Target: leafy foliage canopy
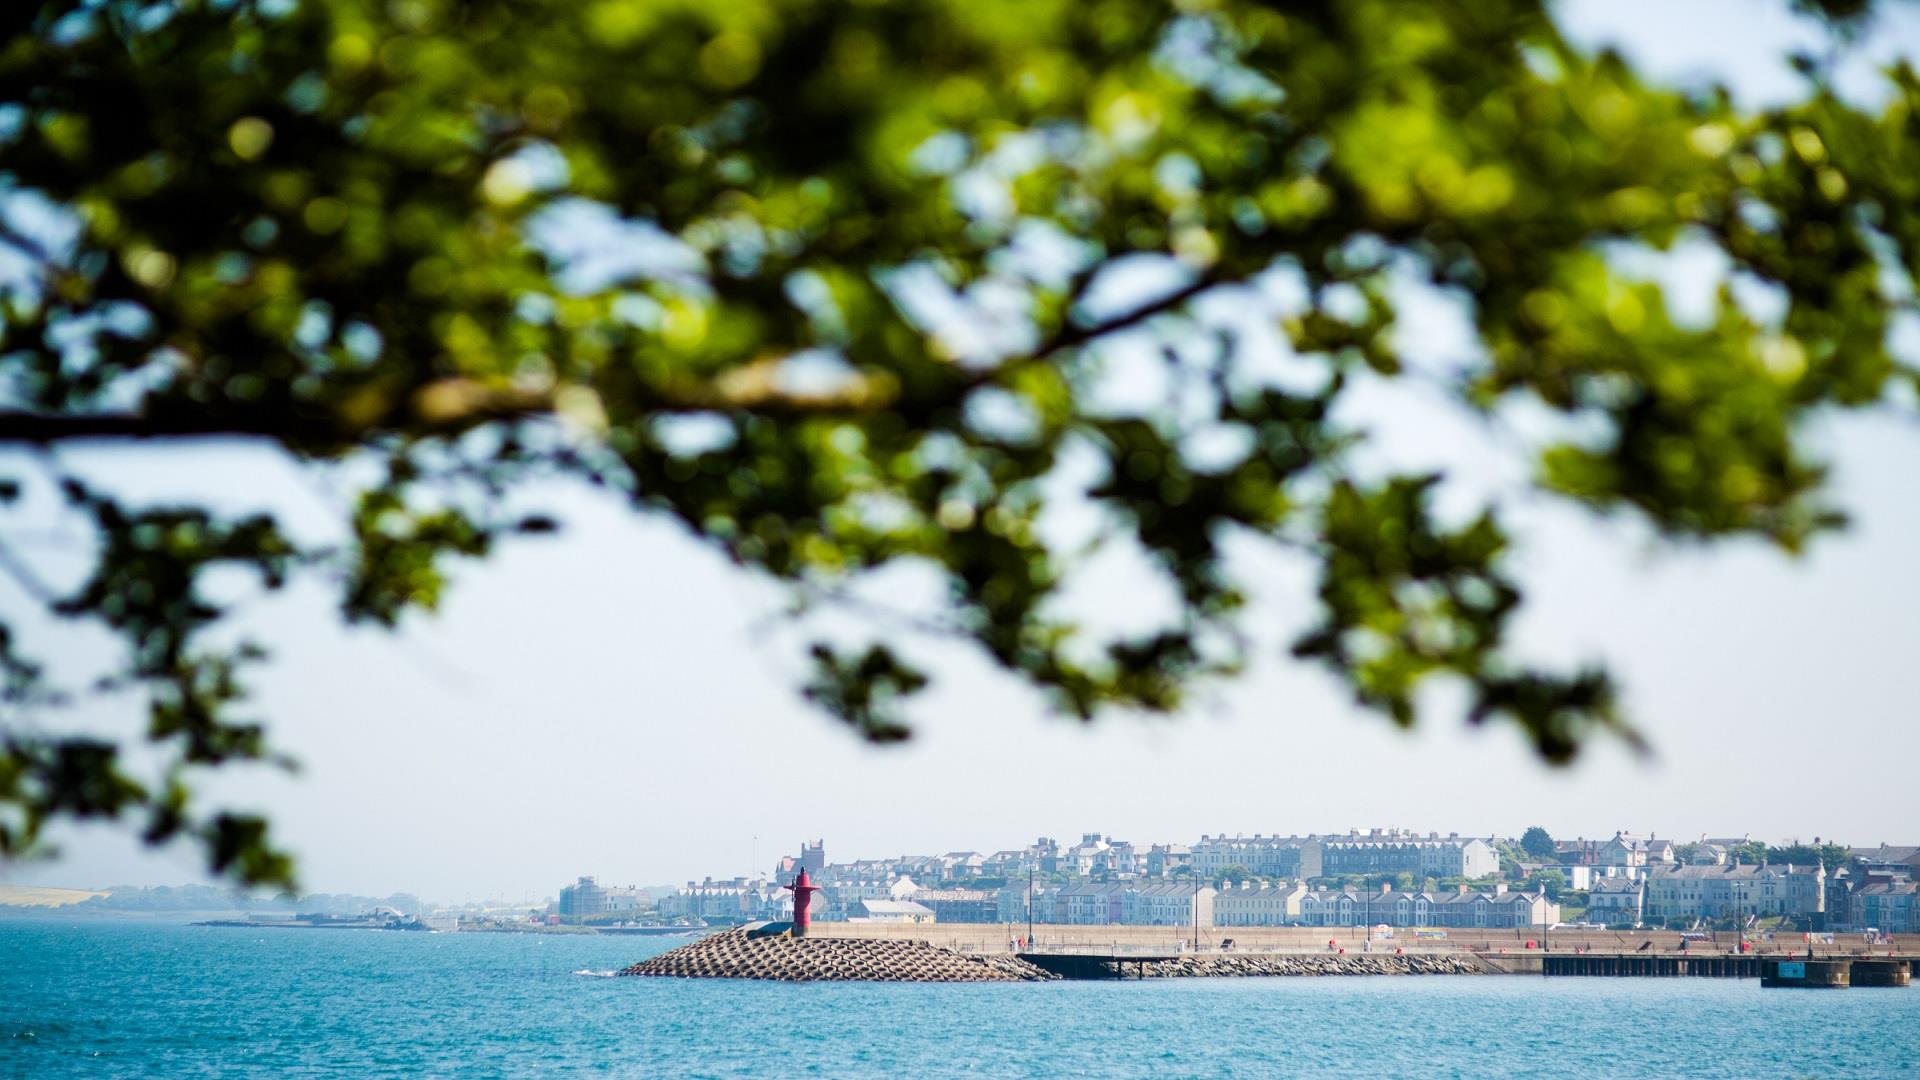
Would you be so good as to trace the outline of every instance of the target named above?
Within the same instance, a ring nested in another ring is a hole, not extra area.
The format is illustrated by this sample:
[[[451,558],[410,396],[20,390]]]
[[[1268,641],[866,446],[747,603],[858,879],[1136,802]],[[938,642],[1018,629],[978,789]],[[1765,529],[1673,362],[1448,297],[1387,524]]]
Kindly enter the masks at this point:
[[[74,589],[43,580],[18,546],[0,539],[0,565],[46,613],[107,628],[124,644],[124,662],[88,690],[144,700],[160,779],[137,774],[117,744],[40,724],[67,699],[23,635],[0,626],[0,853],[29,851],[49,819],[135,816],[149,841],[197,837],[215,870],[251,882],[291,878],[261,819],[202,808],[190,781],[212,765],[273,758],[260,723],[239,715],[262,644],[232,641],[209,577],[331,581],[347,621],[388,626],[442,598],[452,564],[557,523],[505,510],[516,487],[558,473],[603,485],[818,603],[891,563],[935,569],[949,590],[935,621],[1072,716],[1178,709],[1191,686],[1246,662],[1245,591],[1223,551],[1243,539],[1280,546],[1316,568],[1315,619],[1292,649],[1403,726],[1436,679],[1465,687],[1469,718],[1516,723],[1548,761],[1567,761],[1595,730],[1627,731],[1604,671],[1547,669],[1516,658],[1507,639],[1519,597],[1500,509],[1444,514],[1437,472],[1369,473],[1342,403],[1365,382],[1426,379],[1490,422],[1522,403],[1565,421],[1535,446],[1540,487],[1603,511],[1630,511],[1672,538],[1758,537],[1791,551],[1838,521],[1798,432],[1814,411],[1872,405],[1913,374],[1886,346],[1920,258],[1920,80],[1901,66],[1873,108],[1842,101],[1812,60],[1802,101],[1762,110],[1647,83],[1620,59],[1569,45],[1541,0],[1348,0],[1278,4],[1144,0],[587,0],[22,0],[0,12],[0,245],[9,250],[0,354],[0,442],[40,451],[8,457],[0,499],[56,502],[91,527],[91,572]],[[272,514],[133,503],[90,481],[58,452],[84,439],[261,440],[357,486],[337,540],[299,538]],[[1060,598],[1090,555],[1048,526],[1061,501],[1079,503],[1149,556],[1179,602],[1156,630],[1104,638],[1062,614]],[[903,704],[928,681],[896,641],[863,649],[822,642],[807,696],[877,741],[905,736]],[[1758,306],[1723,291],[1704,318],[1682,316],[1622,255],[1705,248]],[[1438,292],[1467,313],[1474,346],[1442,366],[1411,364],[1401,311],[1408,289]],[[1108,392],[1127,350],[1157,358],[1157,403],[1131,407]],[[1866,0],[1801,3],[1835,21],[1867,17]]]

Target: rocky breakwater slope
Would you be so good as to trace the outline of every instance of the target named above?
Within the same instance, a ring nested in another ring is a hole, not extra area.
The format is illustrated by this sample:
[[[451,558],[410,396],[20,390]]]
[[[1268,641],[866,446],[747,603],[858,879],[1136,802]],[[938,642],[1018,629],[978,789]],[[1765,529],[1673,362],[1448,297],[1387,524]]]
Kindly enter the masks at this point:
[[[1380,975],[1483,975],[1485,969],[1470,957],[1444,954],[1370,955],[1225,955],[1199,955],[1137,964],[1125,962],[1115,976],[1123,978]]]
[[[715,934],[626,968],[621,975],[696,978],[738,978],[789,981],[991,982],[1042,981],[1059,977],[1012,956],[973,957],[918,941],[817,938],[795,938],[786,935],[750,936],[744,929]]]

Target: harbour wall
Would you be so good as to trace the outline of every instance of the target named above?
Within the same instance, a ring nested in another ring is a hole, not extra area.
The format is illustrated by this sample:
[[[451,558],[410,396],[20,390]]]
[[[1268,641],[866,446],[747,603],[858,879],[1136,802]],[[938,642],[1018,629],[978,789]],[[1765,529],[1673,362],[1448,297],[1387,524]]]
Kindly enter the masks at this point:
[[[1398,928],[1391,939],[1373,938],[1370,951],[1392,953],[1467,951],[1496,955],[1535,952],[1647,953],[1670,955],[1738,952],[1738,937],[1722,931],[1716,939],[1684,941],[1675,931],[1542,930],[1537,927],[1517,929],[1446,929],[1444,938],[1417,937],[1412,929]],[[854,939],[918,940],[963,952],[1008,952],[1011,941],[1029,933],[1025,922],[981,924],[947,923],[930,924],[815,922],[813,936]],[[1238,951],[1327,952],[1345,948],[1349,955],[1365,951],[1366,936],[1355,928],[1202,926],[1199,931],[1199,949],[1214,952],[1230,939]],[[1033,929],[1034,948],[1044,952],[1064,949],[1171,950],[1195,947],[1193,927],[1036,924]],[[1890,952],[1908,956],[1920,954],[1920,935],[1896,935],[1893,944],[1868,946],[1857,936],[1837,935],[1833,944],[1803,942],[1799,934],[1779,934],[1773,942],[1756,941],[1750,956],[1805,956],[1810,946],[1816,957],[1884,956]],[[1527,941],[1535,941],[1537,949],[1527,950]]]

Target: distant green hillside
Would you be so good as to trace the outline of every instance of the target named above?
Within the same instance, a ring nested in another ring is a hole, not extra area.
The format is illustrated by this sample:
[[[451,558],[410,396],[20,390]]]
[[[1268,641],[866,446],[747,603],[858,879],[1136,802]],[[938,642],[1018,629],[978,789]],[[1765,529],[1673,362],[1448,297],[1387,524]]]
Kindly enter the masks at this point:
[[[421,912],[420,899],[410,894],[394,894],[383,898],[346,894],[310,894],[298,897],[249,894],[224,887],[196,885],[150,887],[114,886],[106,889],[86,890],[0,885],[0,909],[45,909],[59,907],[69,914],[105,914],[220,911],[314,912],[339,915],[363,914],[379,908],[392,908],[411,915]]]
[[[0,906],[30,908],[57,908],[77,904],[108,895],[105,891],[9,885],[0,885]]]

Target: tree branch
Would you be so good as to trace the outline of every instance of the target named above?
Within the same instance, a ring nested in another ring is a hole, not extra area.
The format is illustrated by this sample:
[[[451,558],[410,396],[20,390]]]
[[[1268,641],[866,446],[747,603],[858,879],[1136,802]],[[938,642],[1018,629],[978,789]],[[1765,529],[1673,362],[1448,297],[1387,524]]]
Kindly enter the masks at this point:
[[[25,592],[35,601],[50,606],[56,604],[60,598],[54,590],[45,584],[24,560],[17,556],[5,542],[0,542],[0,568]]]
[[[552,401],[546,397],[491,390],[466,381],[450,379],[426,385],[377,419],[355,426],[322,411],[193,409],[169,402],[161,409],[146,413],[55,413],[13,410],[0,411],[0,444],[48,445],[69,441],[105,439],[137,440],[235,437],[272,439],[290,446],[327,449],[350,447],[368,438],[386,434],[434,436],[456,435],[491,422],[528,419],[552,413]]]
[[[170,408],[156,413],[53,413],[0,409],[0,444],[49,445],[66,441],[173,439],[234,437],[271,439],[292,446],[340,449],[381,434],[436,436],[456,435],[484,424],[549,416],[554,410],[552,397],[497,390],[463,379],[443,379],[420,388],[382,419],[356,427],[322,413]],[[764,362],[729,372],[711,385],[670,391],[652,387],[644,408],[659,412],[737,412],[776,420],[872,414],[893,404],[885,396],[853,393],[795,397],[771,390],[768,365]],[[1132,327],[1181,306],[1223,281],[1211,272],[1166,295],[1091,326],[1064,325],[1026,356],[973,374],[952,387],[956,396],[988,384],[1013,370]]]
[[[263,425],[250,425],[235,417],[195,417],[186,415],[157,418],[134,414],[52,414],[17,411],[0,411],[0,442],[41,445],[72,440],[97,439],[138,439],[227,436],[257,436],[276,433],[263,430]]]
[[[1084,328],[1065,325],[1031,354],[1029,360],[1042,359],[1057,352],[1084,344],[1099,338],[1131,327],[1178,307],[1222,282],[1220,274],[1210,271],[1189,284],[1147,304],[1089,327]]]

